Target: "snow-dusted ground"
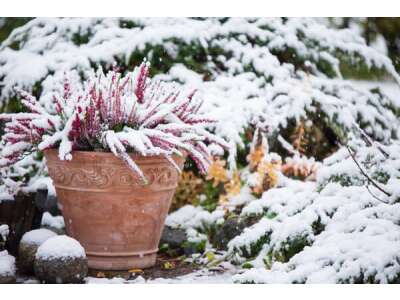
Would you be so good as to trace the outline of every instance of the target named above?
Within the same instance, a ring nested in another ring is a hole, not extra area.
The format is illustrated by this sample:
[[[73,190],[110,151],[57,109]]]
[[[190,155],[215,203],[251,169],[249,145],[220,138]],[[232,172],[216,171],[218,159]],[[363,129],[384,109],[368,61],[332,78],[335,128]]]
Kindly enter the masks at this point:
[[[217,273],[203,269],[198,271],[188,274],[174,278],[169,278],[167,279],[161,278],[145,280],[143,277],[139,276],[132,280],[126,280],[122,278],[117,277],[110,279],[99,278],[89,277],[85,280],[89,284],[137,284],[137,283],[141,284],[145,283],[156,284],[222,284],[233,283],[232,277],[236,272],[233,270],[227,271],[223,273]]]

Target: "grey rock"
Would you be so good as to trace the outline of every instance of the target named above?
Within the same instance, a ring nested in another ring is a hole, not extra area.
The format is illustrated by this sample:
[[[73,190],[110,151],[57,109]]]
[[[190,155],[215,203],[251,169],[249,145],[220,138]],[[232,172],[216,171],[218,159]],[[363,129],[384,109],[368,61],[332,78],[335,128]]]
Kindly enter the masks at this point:
[[[41,282],[48,283],[81,283],[87,275],[88,269],[87,259],[83,257],[68,257],[50,258],[46,259],[39,257],[34,261],[34,268],[35,274]]]
[[[21,273],[28,274],[33,274],[35,257],[38,247],[44,243],[48,239],[57,235],[52,231],[45,229],[37,229],[29,232],[25,233],[21,240],[19,247],[18,254],[18,268]]]
[[[181,248],[183,243],[187,240],[187,236],[185,230],[177,228],[170,228],[172,227],[165,226],[161,237],[160,244],[168,244],[168,245],[170,249],[174,249]]]
[[[0,264],[1,268],[0,275],[0,284],[7,284],[16,283],[16,274],[15,259],[13,256],[9,255],[7,251],[3,251],[1,252],[0,253]]]
[[[20,243],[19,250],[18,263],[18,267],[19,271],[25,274],[32,274],[33,272],[33,268],[35,257],[35,255],[37,251],[38,245],[31,244],[26,244]]]
[[[226,250],[229,242],[231,240],[242,232],[245,227],[244,223],[240,221],[238,217],[234,217],[227,219],[216,231],[212,240],[213,246],[220,250]]]

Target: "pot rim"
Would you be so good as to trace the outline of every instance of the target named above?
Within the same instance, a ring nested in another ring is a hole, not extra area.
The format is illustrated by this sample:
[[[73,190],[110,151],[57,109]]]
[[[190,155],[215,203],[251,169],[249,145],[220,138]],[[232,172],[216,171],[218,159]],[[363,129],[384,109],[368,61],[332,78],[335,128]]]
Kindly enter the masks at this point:
[[[90,155],[94,154],[97,156],[109,156],[111,155],[117,158],[120,158],[110,151],[96,151],[76,150],[72,150],[70,155],[74,156],[74,154],[83,155]],[[144,155],[134,152],[127,152],[128,155],[134,159],[159,158],[165,158],[165,155]],[[168,156],[173,157],[174,157],[186,159],[187,155],[186,151],[181,151],[183,155],[174,154]],[[47,149],[43,150],[43,154],[56,152],[58,153],[59,148],[50,148],[52,149]]]

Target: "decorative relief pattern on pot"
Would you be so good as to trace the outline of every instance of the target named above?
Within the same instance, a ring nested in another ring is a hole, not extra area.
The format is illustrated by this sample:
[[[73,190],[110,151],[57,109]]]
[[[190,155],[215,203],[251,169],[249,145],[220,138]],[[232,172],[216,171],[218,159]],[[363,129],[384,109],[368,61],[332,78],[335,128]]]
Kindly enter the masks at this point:
[[[72,167],[61,164],[48,166],[49,173],[54,181],[55,185],[67,187],[78,187],[81,189],[91,189],[95,188],[102,189],[106,189],[112,186],[119,186],[122,188],[128,188],[134,186],[142,186],[141,182],[137,176],[131,171],[129,169],[121,170],[110,165],[81,168]],[[163,188],[175,188],[178,174],[174,167],[165,166],[163,167],[141,167],[148,181],[148,186],[154,185]]]
[[[65,186],[91,188],[95,187],[98,188],[106,188],[112,185],[112,179],[115,172],[115,168],[92,167],[88,168],[74,168],[66,167],[62,165],[56,165],[54,166],[50,166],[48,167],[50,175],[55,182],[56,185],[61,185]]]

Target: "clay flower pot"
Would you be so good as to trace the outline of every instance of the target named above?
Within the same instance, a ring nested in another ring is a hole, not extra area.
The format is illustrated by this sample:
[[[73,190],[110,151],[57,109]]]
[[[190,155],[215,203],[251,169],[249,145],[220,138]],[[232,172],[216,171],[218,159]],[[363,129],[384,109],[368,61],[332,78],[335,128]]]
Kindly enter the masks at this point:
[[[102,152],[96,152],[74,151],[72,161],[61,161],[58,157],[58,150],[53,149],[44,151],[50,176],[53,180],[62,209],[68,235],[72,236],[82,244],[86,251],[89,267],[93,269],[104,270],[127,270],[133,268],[147,268],[155,264],[158,245],[173,195],[177,186],[179,175],[177,171],[165,157],[159,156],[146,157],[132,155],[133,159],[141,169],[148,180],[148,184],[144,185],[122,160],[110,153]],[[184,158],[178,157],[172,157],[179,167],[183,168]]]

